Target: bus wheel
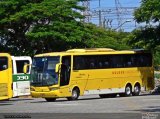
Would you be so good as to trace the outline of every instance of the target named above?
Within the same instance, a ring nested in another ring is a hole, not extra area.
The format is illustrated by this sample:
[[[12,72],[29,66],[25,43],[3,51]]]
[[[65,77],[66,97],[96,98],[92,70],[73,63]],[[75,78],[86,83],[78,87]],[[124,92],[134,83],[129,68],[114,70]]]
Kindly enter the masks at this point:
[[[46,98],[44,99],[48,102],[53,102],[57,99],[55,98]]]
[[[126,97],[131,96],[132,92],[132,89],[130,85],[127,85],[125,89],[125,95]]]
[[[131,96],[132,92],[132,90],[131,85],[127,85],[125,88],[125,93],[118,94],[122,97],[126,97]]]
[[[134,96],[138,96],[139,95],[141,90],[140,85],[136,85],[134,86],[134,90],[133,94]]]
[[[69,101],[73,100],[77,100],[79,96],[80,92],[78,88],[76,88],[72,90],[72,96],[71,97],[67,97],[67,98]]]

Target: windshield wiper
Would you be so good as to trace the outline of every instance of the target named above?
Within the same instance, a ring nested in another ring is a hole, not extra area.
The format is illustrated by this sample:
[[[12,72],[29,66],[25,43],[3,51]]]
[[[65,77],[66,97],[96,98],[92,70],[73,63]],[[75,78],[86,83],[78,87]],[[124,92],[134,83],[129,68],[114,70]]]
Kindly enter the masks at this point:
[[[42,85],[42,82],[34,82],[32,83],[31,81],[31,85],[40,84]]]

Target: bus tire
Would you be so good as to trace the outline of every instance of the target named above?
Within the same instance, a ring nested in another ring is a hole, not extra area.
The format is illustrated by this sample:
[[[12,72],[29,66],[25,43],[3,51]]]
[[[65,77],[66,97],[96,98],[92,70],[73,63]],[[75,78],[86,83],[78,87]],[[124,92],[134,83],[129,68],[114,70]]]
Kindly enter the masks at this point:
[[[139,96],[141,89],[139,84],[137,84],[134,86],[134,90],[133,95],[135,96]]]
[[[56,101],[56,98],[46,98],[44,99],[48,102],[52,102]]]
[[[131,96],[132,92],[132,88],[130,84],[128,84],[125,88],[125,93],[121,93],[119,94],[121,98],[122,97],[127,97]]]
[[[71,97],[67,97],[68,101],[77,100],[80,94],[80,92],[78,88],[74,88],[72,91],[72,96]]]
[[[132,92],[132,89],[131,85],[127,85],[125,88],[125,95],[126,97],[131,96]]]

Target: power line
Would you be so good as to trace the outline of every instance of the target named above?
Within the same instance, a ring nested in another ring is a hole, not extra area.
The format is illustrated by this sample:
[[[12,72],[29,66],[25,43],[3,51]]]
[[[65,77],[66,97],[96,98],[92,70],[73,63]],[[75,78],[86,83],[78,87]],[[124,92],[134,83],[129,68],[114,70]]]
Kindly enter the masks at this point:
[[[93,24],[93,20],[96,18],[98,19],[98,23],[94,23],[97,24],[101,27],[107,28],[106,27],[112,28],[113,26],[112,24],[116,22],[117,24],[116,28],[117,26],[120,30],[123,26],[121,25],[124,24],[125,21],[129,19],[135,22],[133,17],[132,15],[134,11],[137,8],[135,7],[123,7],[120,2],[119,0],[114,0],[115,4],[115,7],[102,7],[100,2],[104,0],[81,0],[83,6],[86,8],[84,12],[83,10],[83,15],[85,15],[84,23],[85,22],[92,22]],[[92,1],[98,1],[98,6],[95,8],[91,8],[90,3],[90,2],[94,2]]]

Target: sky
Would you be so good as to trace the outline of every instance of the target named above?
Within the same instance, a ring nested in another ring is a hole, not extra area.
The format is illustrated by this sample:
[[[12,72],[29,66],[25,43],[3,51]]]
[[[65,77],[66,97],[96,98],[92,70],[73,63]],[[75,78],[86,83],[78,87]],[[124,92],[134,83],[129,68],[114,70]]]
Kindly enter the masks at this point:
[[[129,7],[133,6],[131,7],[139,6],[140,5],[140,1],[142,0],[119,0],[119,2],[120,2],[122,6],[127,7],[131,6]],[[115,7],[115,0],[100,0],[101,6],[104,7]],[[91,3],[91,7],[98,7],[99,3],[99,0],[91,0],[90,3]]]
[[[119,12],[124,14],[120,14],[119,18],[116,13],[116,10],[114,9],[115,5],[115,0],[95,0],[91,0],[90,3],[90,10],[92,11],[101,9],[99,10],[109,10],[111,7],[112,13],[111,11],[105,14],[103,14],[101,18],[103,23],[105,23],[105,26],[103,27],[107,27],[117,30],[121,28],[122,29],[125,31],[129,32],[136,28],[136,27],[141,26],[141,24],[137,24],[133,18],[134,18],[132,14],[133,14],[133,11],[128,9],[129,10],[124,9],[120,9]],[[141,0],[119,0],[120,5],[118,6],[121,7],[134,7],[136,8],[140,6],[141,2]],[[95,24],[99,25],[99,19],[98,14],[96,15],[92,15],[92,17],[90,19],[91,22]],[[99,7],[99,1],[100,1],[100,6],[102,7]],[[121,22],[118,22],[118,17],[119,19]]]

